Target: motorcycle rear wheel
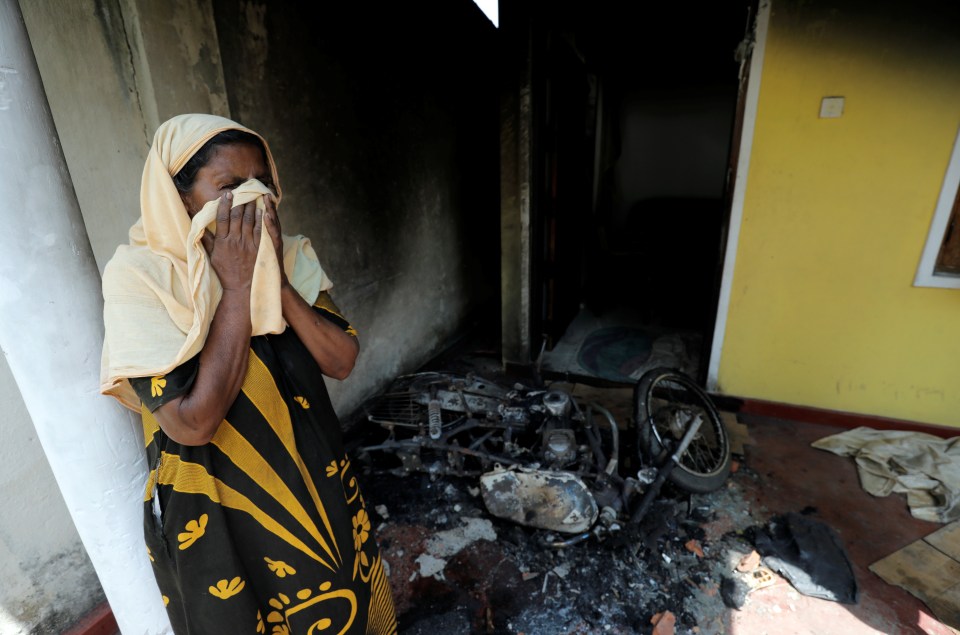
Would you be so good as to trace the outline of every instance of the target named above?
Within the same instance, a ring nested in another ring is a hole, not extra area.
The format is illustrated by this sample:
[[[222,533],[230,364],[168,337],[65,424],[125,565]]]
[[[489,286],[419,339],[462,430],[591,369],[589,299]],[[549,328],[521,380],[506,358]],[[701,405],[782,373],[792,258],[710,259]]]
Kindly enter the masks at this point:
[[[701,427],[669,476],[669,480],[685,490],[696,493],[712,492],[722,486],[731,471],[731,455],[728,435],[718,411],[705,391],[690,378],[674,369],[656,368],[645,373],[635,387],[634,401],[639,450],[645,463],[660,465],[677,447],[690,425],[699,417],[702,421]]]

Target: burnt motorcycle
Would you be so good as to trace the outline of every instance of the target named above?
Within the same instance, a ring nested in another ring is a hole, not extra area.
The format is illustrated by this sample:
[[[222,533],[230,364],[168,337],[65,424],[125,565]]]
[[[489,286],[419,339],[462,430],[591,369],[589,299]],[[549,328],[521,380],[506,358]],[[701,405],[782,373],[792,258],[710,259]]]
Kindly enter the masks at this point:
[[[361,459],[380,454],[396,457],[385,469],[399,475],[421,472],[436,475],[478,478],[484,504],[492,515],[536,528],[573,536],[550,542],[555,547],[566,547],[595,536],[600,538],[641,520],[667,479],[689,492],[705,493],[719,488],[731,472],[730,442],[717,410],[707,394],[688,377],[670,368],[657,368],[644,374],[634,388],[634,418],[621,426],[607,409],[595,403],[582,403],[569,392],[556,389],[538,389],[519,384],[506,387],[477,376],[430,372],[401,377],[367,409],[367,418],[382,429],[384,439],[357,449]]]

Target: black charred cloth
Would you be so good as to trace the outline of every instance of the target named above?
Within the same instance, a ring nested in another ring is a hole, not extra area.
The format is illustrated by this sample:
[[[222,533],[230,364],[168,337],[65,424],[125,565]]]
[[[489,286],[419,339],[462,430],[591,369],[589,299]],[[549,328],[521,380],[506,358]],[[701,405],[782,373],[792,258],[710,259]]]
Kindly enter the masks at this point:
[[[755,546],[766,565],[787,579],[798,592],[813,597],[849,604],[856,604],[858,600],[858,586],[847,554],[837,533],[830,527],[820,522],[796,513],[790,513],[783,516],[774,517],[766,527],[756,531]]]

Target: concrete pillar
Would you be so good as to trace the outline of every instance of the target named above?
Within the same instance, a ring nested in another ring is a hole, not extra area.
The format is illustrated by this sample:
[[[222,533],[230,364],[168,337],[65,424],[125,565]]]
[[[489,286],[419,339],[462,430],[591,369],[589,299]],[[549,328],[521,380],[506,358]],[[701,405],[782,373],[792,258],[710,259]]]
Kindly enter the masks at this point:
[[[124,634],[151,634],[171,632],[150,567],[142,537],[141,500],[147,471],[138,421],[118,405],[97,393],[102,337],[102,301],[97,270],[17,1],[0,0],[0,200],[4,200],[4,226],[0,234],[0,346],[5,354],[69,510]]]
[[[531,70],[532,61],[530,9],[527,2],[501,4],[501,25],[499,35],[502,39],[500,156],[501,160],[501,320],[502,356],[504,364],[527,364],[531,362],[531,264],[532,230],[531,226],[533,117]]]

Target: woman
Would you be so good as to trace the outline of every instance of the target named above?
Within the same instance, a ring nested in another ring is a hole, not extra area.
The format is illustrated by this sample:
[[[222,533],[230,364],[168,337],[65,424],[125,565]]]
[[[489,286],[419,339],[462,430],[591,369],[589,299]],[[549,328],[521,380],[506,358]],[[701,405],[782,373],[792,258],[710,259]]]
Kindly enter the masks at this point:
[[[101,390],[142,414],[150,472],[145,495],[145,534],[148,553],[176,634],[293,633],[392,633],[397,629],[391,594],[360,491],[341,442],[341,432],[321,375],[342,379],[351,372],[358,350],[357,335],[329,298],[330,283],[306,238],[282,236],[277,211],[281,193],[272,156],[264,139],[230,120],[207,115],[182,115],[159,127],[145,166],[141,188],[141,218],[130,231],[130,244],[119,247],[103,274],[105,328]]]

